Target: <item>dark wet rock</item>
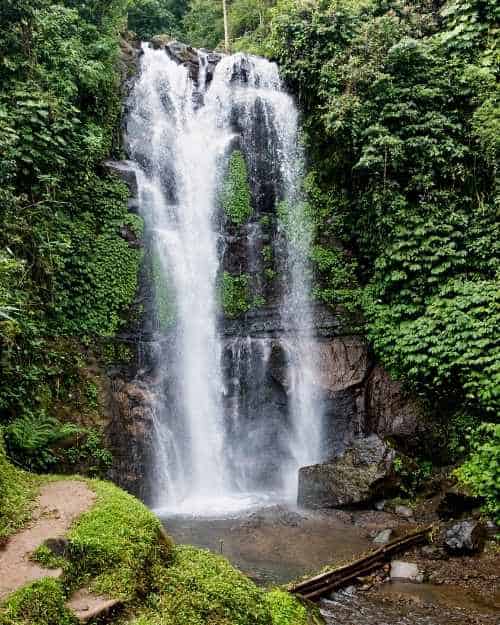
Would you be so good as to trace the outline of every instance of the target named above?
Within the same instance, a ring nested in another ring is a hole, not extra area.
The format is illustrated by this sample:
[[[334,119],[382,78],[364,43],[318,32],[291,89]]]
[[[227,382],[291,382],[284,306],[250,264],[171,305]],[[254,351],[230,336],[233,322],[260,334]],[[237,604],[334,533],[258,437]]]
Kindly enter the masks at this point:
[[[130,248],[141,248],[143,244],[141,240],[140,240],[135,232],[128,225],[124,225],[120,227],[119,233],[120,237],[124,239],[128,243]]]
[[[113,454],[113,463],[109,476],[114,482],[135,495],[143,497],[147,496],[147,484],[145,479],[150,461],[153,411],[156,399],[154,394],[148,387],[146,383],[136,380],[128,381],[119,375],[110,380],[109,401],[110,420],[106,434],[108,445]]]
[[[459,518],[465,513],[469,513],[480,506],[482,502],[481,498],[476,497],[464,487],[454,485],[445,492],[438,506],[437,511],[440,518],[446,520]]]
[[[444,530],[444,545],[447,551],[453,555],[461,555],[471,553],[478,553],[483,549],[486,536],[486,531],[485,527],[480,521],[472,520],[466,520],[454,524]]]
[[[164,34],[154,36],[151,40],[150,43],[153,48],[157,50],[160,49],[165,49],[168,44],[172,42],[172,38],[168,35]]]
[[[123,160],[124,161],[105,160],[103,166],[107,171],[121,179],[126,184],[129,189],[131,197],[136,198],[138,194],[138,187],[137,176],[135,166],[131,161]]]
[[[389,436],[397,440],[407,440],[412,438],[419,430],[422,425],[423,408],[417,400],[405,394],[400,383],[392,380],[385,370],[377,364],[371,372],[367,382],[367,425],[369,430],[383,437]]]
[[[139,214],[140,210],[140,204],[137,198],[130,198],[128,201],[128,208],[129,212],[136,214]]]
[[[341,456],[332,462],[304,467],[299,470],[299,485],[298,504],[307,507],[316,508],[323,507],[342,507],[369,503],[382,494],[393,491],[397,488],[398,478],[394,469],[394,461],[397,453],[376,435],[371,435],[364,438],[357,439]]]
[[[420,550],[421,555],[425,558],[432,560],[443,560],[448,558],[448,555],[445,550],[437,545],[424,545]]]
[[[50,550],[53,555],[60,557],[64,557],[68,554],[69,546],[69,541],[65,538],[50,538],[43,541],[43,546]]]

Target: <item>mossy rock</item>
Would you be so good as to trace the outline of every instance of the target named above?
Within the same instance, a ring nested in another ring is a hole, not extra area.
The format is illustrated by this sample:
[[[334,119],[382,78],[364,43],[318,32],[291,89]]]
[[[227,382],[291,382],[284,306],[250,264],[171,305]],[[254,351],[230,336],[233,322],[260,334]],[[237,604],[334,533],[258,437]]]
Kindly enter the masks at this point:
[[[308,610],[293,596],[285,592],[278,590],[267,593],[230,565],[226,559],[208,551],[186,546],[175,547],[172,565],[167,568],[163,567],[155,573],[159,589],[148,598],[149,607],[136,616],[128,625],[304,625],[308,625]]]
[[[154,567],[168,562],[173,548],[171,541],[167,538],[157,517],[136,498],[110,483],[95,480],[88,483],[97,495],[97,501],[93,508],[81,516],[68,535],[68,564],[65,568],[65,580],[74,588],[89,585],[91,590],[127,601],[150,591],[153,583],[151,571]]]

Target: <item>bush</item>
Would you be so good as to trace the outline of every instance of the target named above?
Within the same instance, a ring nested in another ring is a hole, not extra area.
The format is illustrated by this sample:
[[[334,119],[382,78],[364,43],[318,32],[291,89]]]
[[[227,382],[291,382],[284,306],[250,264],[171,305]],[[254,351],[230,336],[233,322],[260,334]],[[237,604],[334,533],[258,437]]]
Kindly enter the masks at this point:
[[[142,40],[151,40],[155,35],[162,34],[168,34],[176,36],[179,28],[179,23],[178,18],[172,11],[174,3],[166,0],[133,0],[128,11],[128,27]]]
[[[458,479],[476,495],[485,499],[485,511],[493,517],[496,522],[500,525],[500,424],[490,423],[484,423],[473,431],[469,438],[470,456],[455,472]]]
[[[235,318],[249,311],[252,306],[249,285],[249,276],[245,274],[235,276],[227,272],[223,272],[221,288],[222,307],[225,315],[230,318]]]

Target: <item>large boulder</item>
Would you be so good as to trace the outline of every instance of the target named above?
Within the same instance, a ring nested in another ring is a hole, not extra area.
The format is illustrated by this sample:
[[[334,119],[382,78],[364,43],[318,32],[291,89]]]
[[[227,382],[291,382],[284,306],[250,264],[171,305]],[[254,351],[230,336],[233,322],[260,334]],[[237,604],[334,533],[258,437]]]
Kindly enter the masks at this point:
[[[486,536],[486,528],[481,522],[474,520],[466,520],[454,524],[445,530],[444,535],[444,545],[446,550],[453,555],[461,555],[475,553],[479,552],[483,549]]]
[[[332,462],[303,467],[299,470],[299,483],[298,502],[301,506],[311,508],[332,508],[364,504],[368,503],[381,496],[395,492],[399,483],[399,479],[394,469],[395,451],[376,435],[373,434],[367,437],[356,439],[350,447],[339,457]]]

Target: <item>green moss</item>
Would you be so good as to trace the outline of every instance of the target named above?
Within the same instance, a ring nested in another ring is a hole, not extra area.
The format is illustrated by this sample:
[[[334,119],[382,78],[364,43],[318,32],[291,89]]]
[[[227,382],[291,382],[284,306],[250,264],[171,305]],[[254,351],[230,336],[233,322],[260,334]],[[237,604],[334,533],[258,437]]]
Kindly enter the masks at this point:
[[[207,551],[185,546],[177,546],[175,550],[172,566],[157,571],[156,575],[158,590],[149,601],[151,607],[133,620],[132,625],[272,625],[269,609],[264,598],[264,592],[251,581],[233,567],[223,558]]]
[[[153,582],[150,572],[152,566],[165,562],[168,558],[171,546],[161,539],[161,525],[158,519],[138,500],[112,484],[99,481],[89,481],[90,486],[97,492],[97,502],[91,510],[81,516],[68,535],[69,543],[68,555],[69,563],[65,570],[65,577],[72,588],[91,582],[91,590],[126,600],[132,599],[135,595],[147,592]]]
[[[246,221],[252,215],[251,194],[248,179],[248,173],[245,159],[241,151],[235,150],[231,155],[229,161],[227,177],[224,183],[222,197],[222,204],[225,212],[229,219],[236,225],[240,225]]]
[[[3,435],[0,427],[0,543],[18,529],[30,518],[31,504],[36,492],[35,486],[36,482],[34,477],[14,467],[7,459],[3,443]]]
[[[21,589],[13,595],[0,610],[0,625],[74,625],[78,622],[65,607],[66,598],[62,586],[57,580],[47,578],[36,582]]]
[[[270,610],[273,625],[306,625],[308,622],[308,613],[305,607],[292,595],[284,591],[276,589],[270,592],[266,596],[266,602]]]
[[[221,293],[222,307],[225,315],[230,318],[235,318],[249,311],[252,307],[249,283],[249,277],[247,274],[233,275],[225,271],[222,276]]]

